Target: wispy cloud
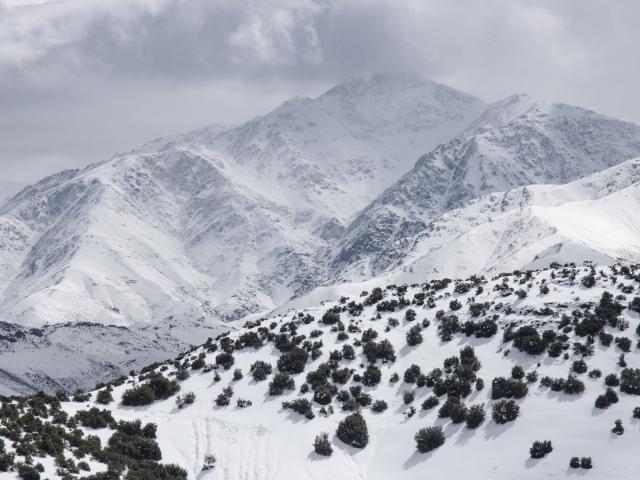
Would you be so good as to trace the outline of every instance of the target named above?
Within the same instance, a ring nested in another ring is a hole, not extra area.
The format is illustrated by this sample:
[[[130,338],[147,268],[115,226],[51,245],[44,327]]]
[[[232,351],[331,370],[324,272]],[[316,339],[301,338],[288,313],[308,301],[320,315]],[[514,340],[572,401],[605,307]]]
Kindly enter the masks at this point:
[[[0,161],[9,176],[25,176],[25,161],[34,177],[53,168],[88,162],[134,145],[154,136],[214,122],[235,122],[268,109],[290,95],[315,93],[352,74],[392,70],[429,76],[490,100],[523,90],[543,98],[581,104],[640,122],[640,101],[635,85],[640,69],[637,51],[640,35],[634,21],[640,16],[640,1],[568,0],[279,0],[0,0]]]

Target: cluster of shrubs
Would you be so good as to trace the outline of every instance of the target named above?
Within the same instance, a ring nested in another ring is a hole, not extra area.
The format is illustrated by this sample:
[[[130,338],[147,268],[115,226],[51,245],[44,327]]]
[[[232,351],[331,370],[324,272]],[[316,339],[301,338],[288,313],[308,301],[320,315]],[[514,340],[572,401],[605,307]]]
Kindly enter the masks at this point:
[[[619,401],[617,393],[610,387],[608,387],[605,392],[605,393],[598,396],[595,401],[595,407],[601,409],[606,409],[611,405],[616,403]]]
[[[313,411],[312,406],[310,401],[304,398],[300,398],[292,401],[286,401],[282,403],[283,409],[287,410],[291,410],[299,414],[304,416],[310,420],[316,417]]]
[[[33,457],[51,456],[55,459],[56,473],[60,478],[68,479],[90,471],[90,466],[84,459],[90,456],[98,462],[107,465],[106,472],[93,475],[82,474],[88,480],[104,480],[120,478],[126,473],[126,480],[186,480],[188,472],[175,465],[164,465],[159,463],[162,457],[156,438],[156,424],[142,425],[140,421],[116,422],[109,411],[95,407],[85,410],[80,410],[72,417],[62,410],[60,398],[68,400],[64,393],[53,397],[40,393],[31,397],[10,400],[4,399],[0,408],[0,434],[13,442],[15,453],[7,453],[4,442],[0,439],[0,471],[16,470],[19,478],[30,480],[39,480],[44,470],[42,464],[32,462]],[[109,428],[114,431],[104,448],[98,436],[84,434],[78,426],[97,429]],[[18,455],[26,458],[23,463],[14,461]]]
[[[545,387],[549,387],[552,391],[561,392],[568,394],[581,394],[585,388],[584,384],[581,380],[570,374],[566,379],[560,378],[553,378],[546,376],[541,379],[540,384]]]
[[[581,457],[583,458],[576,457],[572,457],[570,460],[569,464],[571,468],[576,469],[580,468],[587,469],[591,469],[592,467],[592,461],[591,457]]]
[[[128,406],[139,406],[148,405],[158,400],[163,400],[168,398],[175,394],[180,390],[180,386],[176,381],[167,379],[160,373],[154,373],[149,377],[147,381],[131,389],[125,391],[122,396],[122,404]]]
[[[552,452],[553,449],[551,441],[546,440],[544,441],[535,441],[529,450],[531,458],[536,459],[542,458],[548,454]]]

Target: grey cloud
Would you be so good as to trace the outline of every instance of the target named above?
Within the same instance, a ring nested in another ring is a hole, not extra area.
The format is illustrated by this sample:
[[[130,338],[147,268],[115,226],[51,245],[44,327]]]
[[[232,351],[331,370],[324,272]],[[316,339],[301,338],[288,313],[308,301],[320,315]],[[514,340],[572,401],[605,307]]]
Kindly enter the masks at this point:
[[[29,181],[60,167],[88,163],[132,147],[152,137],[197,127],[210,122],[233,123],[268,110],[291,95],[313,95],[350,75],[380,71],[400,71],[431,77],[491,101],[523,90],[541,98],[585,105],[612,115],[640,122],[640,97],[635,92],[640,63],[636,52],[640,34],[634,23],[640,14],[640,3],[633,0],[604,1],[532,0],[268,0],[50,0],[46,1],[0,0],[0,162],[5,176]]]

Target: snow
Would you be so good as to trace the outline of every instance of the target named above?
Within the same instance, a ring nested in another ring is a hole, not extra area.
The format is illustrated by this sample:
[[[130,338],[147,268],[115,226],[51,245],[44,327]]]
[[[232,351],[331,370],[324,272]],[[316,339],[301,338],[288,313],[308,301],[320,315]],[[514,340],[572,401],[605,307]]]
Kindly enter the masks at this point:
[[[483,115],[457,137],[422,156],[411,170],[357,215],[347,228],[345,233],[333,248],[333,266],[339,277],[348,280],[379,274],[393,268],[411,245],[411,237],[428,229],[428,224],[447,212],[490,193],[507,191],[519,186],[542,184],[563,184],[619,164],[640,154],[640,127],[603,116],[591,111],[563,104],[549,104],[518,94],[489,106]]]
[[[410,281],[426,273],[457,277],[462,277],[475,273],[492,273],[548,265],[551,261],[565,262],[569,261],[580,262],[588,260],[608,265],[617,261],[636,262],[640,260],[640,249],[637,242],[639,236],[640,160],[633,159],[614,167],[565,185],[533,185],[502,193],[494,193],[479,199],[462,208],[451,211],[432,223],[429,229],[414,238],[408,253],[385,278],[401,281]]]
[[[315,99],[291,99],[272,112],[237,127],[212,126],[183,135],[155,140],[140,148],[80,170],[63,171],[26,188],[0,207],[0,319],[8,323],[8,340],[1,340],[0,367],[9,375],[7,390],[24,393],[26,388],[79,385],[88,378],[79,367],[111,373],[126,370],[152,357],[177,354],[198,338],[232,321],[307,302],[338,285],[378,280],[402,281],[428,274],[463,276],[474,272],[542,266],[553,260],[590,259],[602,264],[637,258],[634,188],[620,174],[610,182],[587,177],[579,190],[549,187],[511,188],[538,183],[563,184],[640,154],[640,127],[575,107],[540,102],[524,95],[515,95],[488,107],[473,97],[428,80],[396,75],[376,75],[344,82]],[[89,323],[88,330],[116,332],[100,354],[76,347],[66,324]],[[111,361],[123,336],[115,329],[124,327],[132,340],[141,342],[133,355],[118,355],[114,366]],[[66,353],[71,349],[78,357],[59,368],[29,359]],[[610,232],[593,242],[594,229]],[[59,343],[47,344],[55,334]],[[45,327],[44,338],[35,334]]]
[[[639,399],[620,392],[620,402],[603,411],[593,408],[595,397],[604,391],[604,375],[622,370],[616,364],[620,352],[615,346],[605,347],[596,342],[594,355],[585,359],[589,367],[602,369],[603,378],[595,379],[579,374],[587,388],[579,396],[553,392],[537,383],[529,385],[529,394],[519,402],[520,416],[513,422],[499,426],[490,419],[491,378],[509,375],[514,364],[550,377],[566,377],[572,361],[581,357],[571,354],[569,359],[527,355],[502,342],[501,331],[490,339],[477,339],[458,334],[447,344],[438,339],[435,310],[448,310],[448,302],[455,297],[465,305],[472,295],[478,301],[505,302],[498,323],[522,322],[554,329],[560,317],[537,317],[526,311],[546,306],[568,313],[585,301],[597,302],[603,291],[615,289],[613,277],[601,277],[597,286],[587,290],[578,281],[590,268],[580,268],[575,283],[566,278],[551,279],[550,271],[534,272],[528,296],[520,300],[513,294],[504,298],[492,290],[503,278],[488,281],[482,294],[454,294],[452,284],[440,294],[435,308],[417,307],[418,317],[414,323],[404,322],[404,312],[384,313],[376,320],[374,307],[366,307],[363,315],[354,320],[364,329],[371,327],[394,345],[398,357],[396,363],[379,365],[384,378],[378,387],[364,387],[364,391],[389,403],[389,410],[376,414],[364,408],[371,443],[362,451],[343,445],[333,434],[345,414],[334,401],[335,413],[325,418],[318,414],[319,405],[314,404],[315,419],[311,420],[281,409],[281,401],[302,397],[297,391],[273,398],[266,394],[268,381],[256,383],[248,377],[249,367],[256,360],[276,361],[278,353],[271,345],[234,352],[236,362],[230,371],[217,370],[223,380],[213,383],[213,372],[191,371],[191,377],[182,383],[182,392],[195,392],[195,404],[177,410],[173,398],[145,407],[110,406],[116,419],[136,419],[156,423],[164,462],[178,463],[188,470],[190,479],[223,478],[231,480],[252,478],[377,479],[423,479],[426,471],[448,478],[534,479],[586,474],[591,478],[630,478],[639,473],[635,453],[640,434],[631,414]],[[419,407],[431,389],[387,382],[393,371],[401,374],[414,362],[427,372],[470,344],[483,365],[477,375],[485,380],[485,390],[473,392],[465,403],[486,405],[488,420],[475,431],[436,417],[438,408],[423,412]],[[416,453],[413,436],[419,428],[442,424],[446,435],[446,444],[429,454]],[[329,352],[342,344],[328,326],[316,322],[299,326],[298,334],[308,335],[313,328],[323,330],[323,356],[307,365],[306,373],[327,359]],[[250,399],[254,405],[245,409],[215,406],[213,400],[226,384],[234,386],[233,406],[238,398]],[[329,459],[313,454],[312,441],[319,432],[328,431],[335,451]],[[415,347],[407,347],[404,337],[408,329],[426,317],[432,324],[422,332],[425,342]],[[539,460],[530,459],[528,450],[534,440],[552,440],[553,452]],[[590,472],[569,469],[568,463],[571,456],[592,456],[594,467]],[[415,390],[417,414],[408,419],[401,394],[407,389]],[[640,322],[637,314],[626,310],[623,315],[630,325],[626,333],[611,331],[616,335],[629,335]],[[217,467],[211,472],[200,471],[206,454],[216,455]],[[619,437],[610,432],[616,418],[623,419],[626,433]],[[333,302],[304,309],[318,319]],[[292,314],[264,319],[263,325],[292,320]],[[639,353],[635,350],[625,356],[630,367],[638,367]],[[400,318],[400,326],[385,333],[388,317]],[[64,408],[70,413],[94,405],[69,403]],[[232,369],[241,368],[246,377],[239,381],[231,381]],[[550,285],[550,294],[543,296],[537,293],[543,279]],[[359,370],[362,360],[359,348],[357,360],[340,362]],[[116,402],[130,385],[126,384],[114,390]],[[456,313],[464,320],[469,317],[465,306]],[[505,317],[503,311],[510,304],[516,312]],[[304,373],[295,377],[297,388],[303,383]],[[407,299],[421,289],[409,287]],[[215,353],[207,355],[207,363],[214,362]],[[518,283],[512,276],[510,283],[516,288]],[[348,322],[349,314],[342,313],[343,321]]]

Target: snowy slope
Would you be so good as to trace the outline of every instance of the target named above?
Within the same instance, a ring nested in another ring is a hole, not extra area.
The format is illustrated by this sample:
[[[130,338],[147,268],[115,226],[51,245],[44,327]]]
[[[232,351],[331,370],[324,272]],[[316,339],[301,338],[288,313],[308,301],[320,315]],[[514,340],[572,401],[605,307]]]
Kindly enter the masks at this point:
[[[412,245],[407,255],[399,261],[398,272],[391,272],[391,277],[406,281],[425,273],[452,276],[465,276],[474,273],[538,267],[554,261],[562,262],[591,260],[604,264],[620,261],[635,262],[640,261],[640,160],[634,159],[565,185],[532,185],[515,189],[505,193],[493,193],[445,214],[431,223],[425,230],[411,240]]]
[[[431,221],[443,213],[482,195],[530,184],[562,184],[607,168],[640,154],[640,126],[615,120],[581,108],[560,104],[546,104],[519,94],[490,106],[483,115],[458,137],[438,147],[418,160],[415,167],[355,217],[336,249],[334,267],[348,278],[364,277],[387,270],[405,251],[408,237],[418,234]]]
[[[325,217],[342,222],[376,198],[379,194],[413,166],[418,156],[453,137],[469,126],[485,110],[485,105],[478,99],[433,81],[395,74],[379,74],[368,77],[356,77],[334,87],[316,99],[295,97],[272,112],[233,129],[212,128],[194,132],[171,140],[169,145],[186,142],[206,145],[225,159],[230,157],[239,166],[251,187],[260,193],[288,205],[295,205],[308,222],[320,222]],[[167,145],[165,140],[150,143],[151,149]]]
[[[273,396],[266,393],[281,354],[269,340],[260,348],[235,348],[232,368],[190,369],[190,363],[203,353],[205,365],[215,365],[222,344],[218,340],[156,370],[172,379],[177,364],[186,366],[191,377],[180,382],[181,393],[194,392],[195,402],[177,409],[174,396],[143,407],[124,407],[119,404],[124,391],[144,381],[135,376],[113,390],[114,404],[97,404],[95,392],[87,402],[63,402],[62,409],[70,414],[93,407],[109,409],[117,421],[137,419],[158,424],[157,437],[164,463],[175,463],[186,469],[187,479],[294,479],[423,479],[426,471],[437,478],[520,479],[578,476],[601,479],[627,479],[638,474],[636,450],[640,435],[632,415],[639,398],[613,386],[619,401],[603,409],[593,407],[596,397],[606,392],[605,375],[623,373],[619,358],[623,352],[614,341],[608,347],[596,338],[590,355],[588,337],[576,335],[576,327],[587,314],[606,315],[597,307],[607,290],[626,308],[637,293],[638,268],[594,268],[594,287],[586,288],[580,281],[592,271],[587,267],[553,269],[452,282],[440,289],[437,282],[408,286],[406,292],[382,285],[386,301],[403,297],[411,302],[424,292],[433,305],[413,303],[390,312],[371,304],[357,317],[346,311],[346,301],[364,301],[356,295],[342,303],[332,302],[264,320],[230,336],[233,341],[248,331],[290,335],[288,325],[296,325],[294,335],[322,343],[320,356],[307,360],[304,372],[294,375],[295,389]],[[359,340],[365,331],[378,333],[375,341],[388,340],[394,348],[396,361],[375,362],[383,377],[377,386],[364,386],[352,377],[337,389],[358,386],[374,400],[385,400],[389,408],[376,414],[368,405],[359,409],[367,424],[370,442],[363,450],[346,445],[335,435],[338,423],[350,413],[335,396],[330,404],[333,410],[324,417],[321,405],[311,400],[314,392],[300,393],[306,375],[328,361],[331,352],[352,344],[356,352],[353,360],[335,358],[331,370],[346,368],[361,374],[367,364]],[[475,375],[484,380],[484,390],[473,389],[460,399],[467,405],[484,405],[487,419],[475,430],[438,415],[446,395],[440,396],[440,404],[426,411],[421,405],[434,389],[404,381],[404,372],[414,363],[426,374],[443,365],[445,359],[456,356],[469,345],[481,364]],[[509,378],[515,365],[538,376],[528,381],[527,395],[515,401],[520,410],[516,419],[500,425],[492,419],[492,380],[497,376]],[[502,335],[511,327],[515,332],[522,325],[535,326],[540,333],[548,329],[559,338],[560,355],[524,353]],[[498,331],[486,339],[455,332],[449,342],[440,338],[443,321],[435,314],[440,309],[446,316],[455,315],[462,321],[494,319]],[[573,373],[584,385],[584,392],[571,394],[553,390],[541,383],[544,376],[567,379],[575,360],[585,360],[588,371],[599,370],[599,374]],[[417,453],[414,435],[420,428],[441,425],[446,438],[444,444],[428,453]],[[603,330],[611,336],[632,338],[639,321],[638,313],[625,308],[615,326],[605,325]],[[319,322],[325,311],[337,306],[347,339],[337,340],[338,328]],[[308,398],[315,418],[311,419],[282,408],[282,402]],[[314,437],[327,431],[334,453],[328,458],[313,452]],[[251,380],[250,367],[257,360],[268,362],[275,368],[265,381]],[[529,448],[535,440],[550,440],[554,449],[542,459],[530,459]],[[573,457],[592,457],[592,470],[569,468],[569,461]],[[406,345],[406,333],[419,324],[423,342],[413,346]],[[229,407],[216,406],[215,399],[227,385],[233,389]],[[51,457],[35,457],[34,462],[42,462],[48,478],[57,479]],[[639,352],[633,347],[623,357],[629,368],[639,367]],[[100,437],[104,445],[113,432],[108,429],[81,428],[86,433]],[[471,318],[469,304],[488,302],[485,311]],[[610,432],[616,419],[621,419],[626,430],[621,437]],[[215,469],[202,471],[206,454],[216,456]],[[94,472],[105,470],[105,466],[87,456]],[[251,400],[252,405],[242,409],[235,405],[239,399]],[[405,320],[408,308],[416,310],[416,320]],[[413,391],[415,399],[406,404],[402,394]],[[239,380],[231,379],[237,367],[245,376]],[[15,472],[0,473],[0,478],[15,479]],[[450,310],[453,299],[462,304],[458,310]],[[401,378],[395,383],[389,381],[394,372]],[[308,323],[308,314],[316,318]],[[398,319],[397,327],[389,320]]]
[[[431,81],[391,75],[379,75],[347,81],[315,99],[293,99],[269,114],[234,128],[213,126],[176,137],[156,140],[140,148],[85,168],[61,172],[28,187],[0,207],[0,319],[28,330],[82,321],[97,325],[128,328],[132,337],[140,340],[140,358],[125,353],[116,363],[122,372],[152,355],[175,353],[191,343],[191,334],[206,334],[220,322],[271,309],[326,280],[326,253],[331,242],[343,232],[345,220],[410,168],[417,155],[465,129],[485,108],[480,100]],[[37,361],[19,361],[10,347],[0,354],[0,369],[35,386],[41,377],[44,384],[76,385],[85,377],[80,366],[84,361],[64,361],[70,370],[67,377],[59,366],[39,365]],[[32,337],[20,340],[19,359],[40,358],[46,352],[65,351],[73,340],[60,335],[54,347]],[[90,364],[85,370],[103,369],[117,349],[118,334],[102,353],[81,349]],[[184,325],[189,334],[176,343],[170,340],[181,335],[173,325]],[[145,334],[147,327],[158,331],[158,340]]]
[[[322,263],[315,258],[340,231],[342,221],[375,196],[408,168],[416,154],[454,135],[476,118],[484,106],[479,100],[433,82],[403,77],[378,75],[368,79],[355,79],[337,86],[317,99],[293,99],[268,115],[233,129],[214,127],[166,140],[157,140],[138,150],[79,171],[63,172],[30,187],[0,210],[0,257],[0,310],[6,320],[32,325],[74,320],[119,324],[150,321],[172,315],[235,318],[243,314],[272,308],[325,276]]]

